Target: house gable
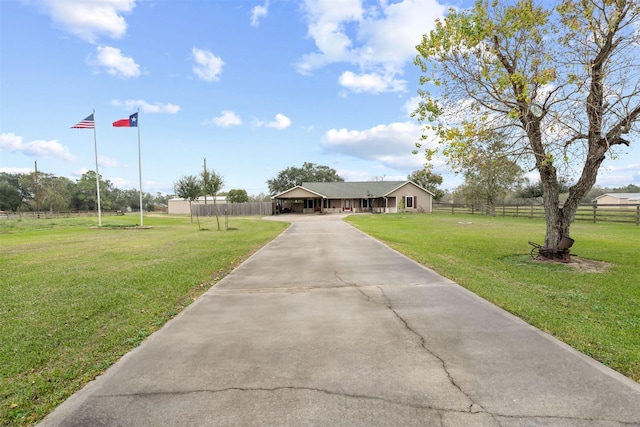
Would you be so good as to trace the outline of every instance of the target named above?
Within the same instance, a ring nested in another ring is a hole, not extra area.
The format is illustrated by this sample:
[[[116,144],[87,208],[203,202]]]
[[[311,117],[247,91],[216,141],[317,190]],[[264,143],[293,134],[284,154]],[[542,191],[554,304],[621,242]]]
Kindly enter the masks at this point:
[[[321,194],[313,191],[306,188],[302,186],[296,186],[276,195],[271,197],[273,199],[299,199],[325,197]]]

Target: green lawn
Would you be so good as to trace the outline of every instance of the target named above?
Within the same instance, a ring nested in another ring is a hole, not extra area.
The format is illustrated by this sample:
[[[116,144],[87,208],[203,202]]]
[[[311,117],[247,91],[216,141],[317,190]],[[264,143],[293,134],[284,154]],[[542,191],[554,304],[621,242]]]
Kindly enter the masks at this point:
[[[422,264],[455,281],[466,288],[636,381],[640,381],[640,227],[630,224],[600,223],[596,224],[581,222],[572,224],[571,236],[576,240],[571,252],[583,259],[605,262],[609,264],[605,271],[591,272],[560,264],[550,264],[531,261],[529,241],[544,242],[545,221],[519,218],[495,218],[484,216],[434,214],[428,215],[394,214],[382,215],[350,216],[348,222]]]
[[[98,222],[96,218],[9,220],[0,220],[0,269],[2,273],[0,307],[0,425],[30,425],[39,420],[87,382],[93,379],[185,307],[249,255],[279,234],[288,225],[278,222],[229,218],[229,229],[218,231],[215,218],[202,219],[203,232],[186,217],[147,217],[144,224],[152,229],[122,229],[122,225],[136,225],[139,216],[103,217],[103,226],[112,225],[114,229],[91,229]]]

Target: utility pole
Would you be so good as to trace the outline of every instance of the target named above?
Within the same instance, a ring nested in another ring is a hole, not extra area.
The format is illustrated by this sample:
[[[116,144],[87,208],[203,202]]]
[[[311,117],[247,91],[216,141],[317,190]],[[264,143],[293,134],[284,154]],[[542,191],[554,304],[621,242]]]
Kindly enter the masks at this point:
[[[203,178],[207,176],[206,158],[207,157],[203,158],[204,164],[204,171]],[[205,191],[204,196],[204,203],[206,206],[207,202],[207,195]]]
[[[36,200],[36,211],[38,218],[40,213],[39,198],[39,191],[38,178],[37,161],[35,161],[35,180]]]

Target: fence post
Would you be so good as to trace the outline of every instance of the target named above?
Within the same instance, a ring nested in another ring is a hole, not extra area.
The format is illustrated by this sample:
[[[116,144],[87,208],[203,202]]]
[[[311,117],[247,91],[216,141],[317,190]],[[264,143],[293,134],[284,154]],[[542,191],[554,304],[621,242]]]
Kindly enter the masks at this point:
[[[597,207],[597,202],[594,202],[593,205],[593,223],[596,223],[597,221],[597,215],[596,211]]]
[[[640,205],[637,205],[636,208],[636,225],[640,225]]]

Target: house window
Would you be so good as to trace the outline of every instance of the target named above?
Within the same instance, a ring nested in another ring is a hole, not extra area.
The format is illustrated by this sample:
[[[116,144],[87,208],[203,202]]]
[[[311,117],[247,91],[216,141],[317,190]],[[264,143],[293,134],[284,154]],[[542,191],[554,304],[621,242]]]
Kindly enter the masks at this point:
[[[307,209],[313,209],[314,207],[314,200],[312,199],[305,199],[304,208]]]
[[[366,208],[370,207],[368,205],[368,201],[369,203],[368,199],[362,199],[362,208]]]
[[[414,198],[411,196],[407,197],[406,198],[406,208],[413,208],[414,206]]]

